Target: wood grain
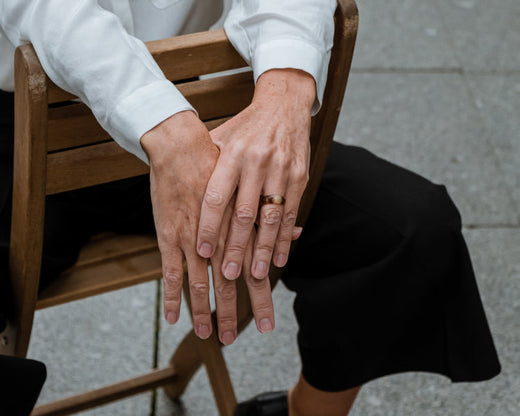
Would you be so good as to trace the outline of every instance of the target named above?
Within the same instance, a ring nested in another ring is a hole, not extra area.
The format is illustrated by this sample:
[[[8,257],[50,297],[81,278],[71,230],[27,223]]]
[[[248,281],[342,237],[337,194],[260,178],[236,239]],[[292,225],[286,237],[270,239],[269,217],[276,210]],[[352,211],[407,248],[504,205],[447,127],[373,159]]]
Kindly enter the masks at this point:
[[[118,383],[87,392],[65,399],[39,406],[31,413],[31,416],[60,416],[72,414],[118,400],[153,389],[167,383],[174,383],[176,379],[176,373],[174,368],[170,367],[153,371],[147,374]]]
[[[76,266],[56,279],[45,289],[39,294],[35,309],[41,309],[73,301],[146,282],[162,278],[162,266],[160,253],[157,248],[147,248],[139,251],[123,253],[112,252],[110,257],[81,266]]]
[[[251,101],[254,91],[252,72],[245,72],[217,78],[213,78],[180,84],[178,87],[180,91],[194,107],[203,121],[234,115],[244,109]],[[84,103],[71,103],[67,105],[49,109],[48,140],[48,151],[52,152],[111,140],[109,134],[100,126],[89,108]]]
[[[11,343],[14,347],[14,354],[21,357],[26,356],[31,332],[38,289],[43,240],[43,230],[46,174],[46,155],[47,79],[34,55],[22,48],[15,51],[15,128],[13,190],[9,261],[10,275],[16,312],[14,325],[17,333],[16,341]]]

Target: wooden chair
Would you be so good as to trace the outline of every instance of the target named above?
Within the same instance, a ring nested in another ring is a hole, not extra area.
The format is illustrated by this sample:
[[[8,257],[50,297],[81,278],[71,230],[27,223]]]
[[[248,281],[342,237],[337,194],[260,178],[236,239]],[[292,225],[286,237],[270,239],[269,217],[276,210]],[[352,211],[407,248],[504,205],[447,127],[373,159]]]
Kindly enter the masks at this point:
[[[95,239],[84,248],[76,265],[43,291],[38,293],[43,234],[45,196],[148,173],[148,166],[119,147],[96,122],[90,111],[84,104],[70,101],[75,98],[52,83],[45,74],[31,45],[23,45],[16,50],[15,141],[13,207],[10,253],[10,266],[16,313],[5,339],[9,353],[22,357],[27,353],[35,310],[44,308],[160,278],[161,262],[155,239],[149,236],[125,236],[111,235]],[[205,364],[220,415],[232,415],[236,400],[216,333],[206,341],[200,341],[191,330],[172,356],[169,366],[129,380],[38,407],[33,415],[63,415],[83,410],[163,385],[168,395],[173,398],[179,398],[201,363]],[[335,40],[322,109],[313,120],[311,133],[312,155],[309,184],[303,198],[298,223],[302,224],[309,214],[326,161],[344,95],[354,47],[358,21],[355,0],[340,0],[335,17]],[[147,46],[169,80],[174,81],[247,66],[229,42],[223,29],[149,42]],[[196,108],[209,129],[215,128],[248,105],[254,89],[251,71],[179,84],[179,89]],[[239,332],[249,323],[252,315],[245,286],[239,278]],[[271,270],[273,288],[281,271]],[[57,103],[66,103],[59,106],[49,106]]]

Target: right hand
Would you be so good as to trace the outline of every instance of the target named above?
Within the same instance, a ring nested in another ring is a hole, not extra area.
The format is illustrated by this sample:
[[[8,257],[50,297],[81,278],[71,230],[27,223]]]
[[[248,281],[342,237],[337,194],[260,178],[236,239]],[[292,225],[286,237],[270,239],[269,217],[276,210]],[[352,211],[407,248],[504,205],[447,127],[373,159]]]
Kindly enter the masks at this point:
[[[173,325],[179,318],[182,290],[183,268],[183,256],[187,263],[194,332],[201,338],[208,338],[212,331],[207,260],[197,253],[196,246],[201,207],[207,184],[212,174],[219,155],[219,150],[213,143],[206,128],[193,112],[185,111],[176,114],[161,123],[142,136],[141,143],[150,160],[151,195],[155,225],[162,260],[164,295],[164,313],[166,320]],[[211,259],[217,314],[219,337],[224,344],[231,344],[237,335],[236,292],[235,282],[224,278],[221,272],[221,264],[232,210],[230,205],[226,210],[226,218],[220,230],[216,230],[219,236],[219,243]],[[275,324],[269,283],[259,285],[246,276],[255,317],[258,323],[263,319],[269,319]]]

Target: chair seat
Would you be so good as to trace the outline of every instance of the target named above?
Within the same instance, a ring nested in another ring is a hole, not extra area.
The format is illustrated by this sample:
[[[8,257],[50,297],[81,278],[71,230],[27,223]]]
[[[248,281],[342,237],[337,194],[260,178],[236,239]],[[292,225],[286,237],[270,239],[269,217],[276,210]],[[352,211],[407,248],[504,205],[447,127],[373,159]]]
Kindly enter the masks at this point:
[[[161,259],[155,236],[151,235],[119,235],[106,233],[95,237],[82,249],[77,263],[56,279],[39,294],[35,309],[41,309],[75,300],[157,279],[161,278]]]

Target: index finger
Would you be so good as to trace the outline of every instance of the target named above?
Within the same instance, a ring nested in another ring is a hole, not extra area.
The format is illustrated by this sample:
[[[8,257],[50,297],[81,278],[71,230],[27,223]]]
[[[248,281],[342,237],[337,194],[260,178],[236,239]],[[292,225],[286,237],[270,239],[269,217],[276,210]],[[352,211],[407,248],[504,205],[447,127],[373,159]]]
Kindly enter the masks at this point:
[[[237,186],[238,177],[237,166],[233,160],[226,160],[222,154],[218,161],[207,185],[205,194],[202,202],[197,241],[197,250],[200,256],[206,258],[210,258],[214,253],[217,246],[222,222],[225,210]]]

